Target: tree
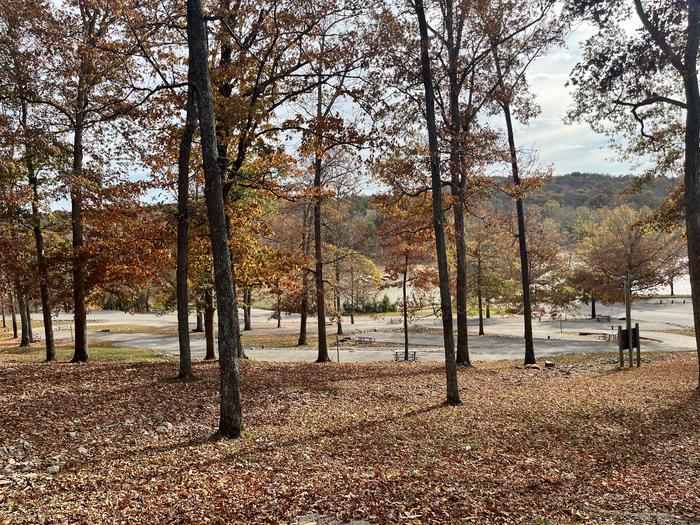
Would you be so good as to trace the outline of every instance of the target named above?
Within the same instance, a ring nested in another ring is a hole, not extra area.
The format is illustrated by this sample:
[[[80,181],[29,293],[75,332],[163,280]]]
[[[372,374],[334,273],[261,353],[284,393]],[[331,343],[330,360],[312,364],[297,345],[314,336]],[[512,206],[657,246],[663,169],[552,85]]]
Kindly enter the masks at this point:
[[[652,228],[644,223],[653,214],[647,207],[636,211],[625,204],[613,209],[599,211],[585,227],[585,233],[577,251],[581,264],[586,270],[591,295],[607,304],[621,300],[623,292],[622,279],[629,277],[633,291],[642,291],[666,283],[666,268],[683,253],[683,240],[675,233]]]
[[[116,120],[130,112],[153,93],[151,86],[133,84],[143,79],[138,70],[140,63],[135,57],[131,41],[123,37],[131,12],[127,5],[95,2],[90,0],[68,0],[56,2],[32,0],[22,12],[27,30],[22,33],[18,49],[41,49],[39,75],[35,76],[27,89],[14,94],[13,102],[26,104],[29,115],[41,114],[43,132],[51,134],[70,158],[70,168],[61,165],[62,182],[69,190],[71,200],[72,230],[73,307],[75,322],[75,349],[73,361],[87,361],[86,317],[87,283],[86,257],[91,253],[86,237],[85,220],[86,207],[92,199],[99,203],[101,190],[111,182],[106,175],[117,162],[104,162],[105,157],[115,155]],[[18,15],[8,3],[2,13],[5,26],[13,26],[12,19]],[[110,135],[109,140],[93,140],[98,136],[105,139]]]
[[[571,0],[570,5],[576,14],[592,22],[598,32],[587,41],[583,59],[572,72],[571,82],[575,88],[576,106],[570,117],[589,122],[594,129],[630,139],[626,151],[631,154],[649,155],[656,159],[655,170],[661,172],[683,171],[683,196],[690,279],[698,360],[700,365],[700,91],[698,84],[697,65],[700,46],[700,2],[696,0],[679,2],[674,0],[655,0],[647,2],[640,0]],[[633,32],[622,28],[633,15],[638,30]]]
[[[472,297],[476,297],[478,317],[478,335],[484,335],[484,314],[491,299],[500,298],[505,301],[512,296],[513,280],[512,233],[507,225],[506,217],[499,214],[485,202],[480,206],[472,208],[474,216],[467,224],[467,232],[469,240],[467,247],[467,253],[471,261],[469,276],[469,281]]]
[[[529,253],[528,280],[531,286],[533,310],[540,319],[546,312],[552,313],[552,309],[561,309],[569,304],[571,296],[567,290],[569,286],[569,266],[561,247],[564,243],[563,237],[554,219],[543,217],[539,210],[531,210],[528,215],[526,225],[527,236],[530,240]]]
[[[516,144],[513,123],[513,109],[523,123],[539,111],[527,93],[526,73],[529,65],[547,48],[560,40],[563,27],[561,23],[553,21],[547,16],[554,2],[522,2],[509,5],[497,3],[487,15],[486,33],[490,43],[494,77],[498,88],[493,95],[493,101],[501,109],[506,126],[507,152],[506,158],[510,165],[512,177],[512,187],[510,192],[516,203],[519,251],[521,274],[525,345],[525,364],[532,364],[536,362],[532,329],[532,308],[525,211],[523,201],[528,186],[522,184],[522,168]],[[505,37],[520,24],[522,29],[514,38]]]
[[[185,111],[185,122],[182,132],[178,155],[177,197],[178,206],[177,213],[177,272],[176,282],[178,333],[180,360],[179,379],[188,379],[192,377],[191,355],[189,333],[188,261],[189,239],[189,210],[190,160],[193,137],[197,126],[195,95],[191,86],[188,86],[187,99]],[[207,356],[210,350],[207,346]]]
[[[432,188],[433,214],[433,226],[435,237],[435,246],[439,277],[440,300],[445,354],[447,392],[446,399],[447,404],[454,405],[461,404],[458,387],[455,354],[451,300],[449,286],[449,275],[444,225],[445,215],[442,203],[442,184],[435,109],[433,79],[429,54],[429,38],[424,6],[422,0],[416,0],[414,6],[415,12],[418,20],[420,40],[421,77],[423,82],[425,94],[425,114],[429,146],[429,158]]]
[[[663,268],[663,272],[666,282],[670,289],[670,294],[672,297],[675,295],[674,284],[678,278],[688,274],[687,247],[680,252],[673,258],[669,260],[665,268]]]
[[[429,259],[429,254],[432,249],[432,241],[430,229],[430,215],[431,205],[430,200],[424,196],[413,198],[389,195],[379,201],[382,212],[382,225],[379,233],[383,239],[383,247],[385,251],[385,273],[389,282],[383,287],[401,287],[402,293],[401,307],[402,311],[404,335],[404,360],[409,361],[409,318],[423,305],[418,301],[410,302],[409,287],[416,291],[431,288],[438,282],[434,267],[422,265]]]
[[[214,265],[215,282],[219,312],[218,320],[219,334],[220,403],[219,434],[223,437],[238,438],[243,430],[243,421],[240,388],[240,380],[237,362],[237,346],[239,338],[238,316],[234,293],[232,269],[228,240],[228,233],[220,168],[218,161],[217,142],[211,85],[208,62],[209,58],[206,28],[200,0],[187,0],[187,30],[189,57],[189,67],[188,80],[195,90],[198,113],[205,184],[205,190]]]
[[[18,16],[15,10],[3,4],[0,8],[0,16],[6,27],[0,41],[2,45],[2,67],[5,77],[3,83],[4,114],[16,128],[9,129],[3,139],[6,145],[16,142],[23,149],[19,164],[23,165],[31,192],[30,203],[31,213],[29,221],[34,236],[42,309],[46,355],[46,361],[55,361],[55,351],[53,335],[51,293],[49,287],[48,270],[42,221],[41,207],[42,190],[39,177],[46,178],[53,165],[62,153],[51,134],[43,128],[46,123],[42,119],[43,115],[27,102],[27,96],[36,92],[36,84],[41,81],[36,75],[40,68],[40,57],[36,47],[25,45],[32,40],[32,17]]]
[[[300,113],[296,117],[297,125],[303,132],[302,155],[311,159],[313,180],[310,193],[313,201],[313,231],[315,264],[314,273],[318,327],[318,356],[316,362],[330,362],[327,345],[323,239],[322,211],[329,184],[336,180],[338,172],[334,170],[333,161],[346,158],[350,148],[360,146],[364,140],[353,122],[343,118],[336,108],[343,103],[351,103],[356,97],[352,83],[355,75],[362,65],[364,57],[355,47],[356,31],[349,28],[348,21],[357,15],[358,8],[351,4],[335,9],[329,9],[329,15],[320,21],[318,30],[313,33],[316,50],[309,68],[315,76],[315,110],[311,116],[306,117]],[[345,171],[341,165],[341,176]]]

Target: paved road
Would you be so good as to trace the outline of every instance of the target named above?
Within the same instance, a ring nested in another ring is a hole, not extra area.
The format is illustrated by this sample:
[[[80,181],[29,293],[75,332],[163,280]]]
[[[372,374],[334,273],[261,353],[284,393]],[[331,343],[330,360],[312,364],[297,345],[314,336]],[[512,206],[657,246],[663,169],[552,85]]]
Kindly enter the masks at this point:
[[[533,324],[536,350],[538,357],[547,357],[564,353],[587,353],[615,351],[617,345],[600,340],[600,335],[611,332],[621,321],[617,320],[625,311],[620,304],[610,307],[599,307],[599,314],[612,316],[612,323],[602,323],[582,318],[561,322],[535,320]],[[99,339],[118,346],[142,348],[178,354],[178,341],[175,332],[177,325],[175,314],[158,315],[150,314],[129,314],[108,311],[91,313],[87,320],[93,329],[109,329],[110,325],[128,325],[136,329],[141,325],[146,330],[156,328],[167,333],[121,333],[117,331],[89,334],[93,344]],[[682,299],[671,304],[666,299],[662,305],[657,299],[635,303],[633,314],[635,322],[640,322],[645,340],[642,349],[660,351],[690,350],[694,348],[694,338],[666,332],[670,330],[685,329],[692,325],[692,312],[689,301],[683,304]],[[485,325],[486,336],[470,338],[470,351],[475,361],[490,361],[504,359],[519,359],[523,355],[522,318],[518,316],[487,319]],[[355,326],[345,319],[344,328],[355,335],[373,336],[380,343],[401,346],[403,341],[398,317],[375,317],[363,316],[357,318]],[[410,333],[410,342],[419,353],[421,361],[443,360],[442,339],[437,318],[426,318],[417,323],[425,329],[425,333]],[[282,328],[277,328],[268,311],[253,310],[253,335],[270,335],[295,334],[298,328],[298,315],[283,316]],[[248,355],[255,359],[277,361],[314,361],[316,349],[276,348],[247,348]],[[393,348],[362,346],[340,349],[340,360],[357,362],[393,360]],[[205,350],[203,334],[191,334],[192,353],[195,358],[203,357]],[[65,326],[56,332],[57,339],[70,337],[70,328]],[[311,321],[308,330],[313,333],[317,328]],[[196,320],[191,317],[192,326]],[[475,320],[469,323],[475,327]]]

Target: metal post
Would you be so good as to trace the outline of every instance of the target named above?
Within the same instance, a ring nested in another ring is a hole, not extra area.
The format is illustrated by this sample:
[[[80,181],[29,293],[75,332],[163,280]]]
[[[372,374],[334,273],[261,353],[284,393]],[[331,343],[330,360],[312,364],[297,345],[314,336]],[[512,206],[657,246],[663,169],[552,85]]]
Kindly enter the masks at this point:
[[[637,340],[636,357],[637,355],[636,366],[639,368],[641,365],[641,335],[639,331],[639,323],[635,323],[635,329],[637,336]]]

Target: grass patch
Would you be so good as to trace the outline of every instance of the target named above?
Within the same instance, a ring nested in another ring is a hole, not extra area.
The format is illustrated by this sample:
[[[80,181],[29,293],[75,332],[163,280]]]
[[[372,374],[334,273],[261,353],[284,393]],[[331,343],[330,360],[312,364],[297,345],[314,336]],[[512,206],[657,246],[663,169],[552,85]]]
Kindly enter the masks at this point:
[[[298,347],[298,334],[283,334],[257,335],[244,331],[241,334],[243,344],[247,346],[273,348],[291,348]],[[307,333],[307,343],[306,347],[316,347],[318,343],[318,337],[316,333]],[[335,340],[335,336],[327,336],[328,345],[334,344]]]
[[[39,327],[42,328],[44,327],[43,319],[41,318],[41,314],[34,314],[38,317],[33,317],[31,322],[33,330]],[[73,324],[73,320],[64,319],[60,320],[56,319],[52,319],[52,326],[67,326]],[[21,322],[18,317],[18,328],[21,327]],[[95,322],[103,322],[99,320]]]
[[[88,347],[90,362],[103,362],[107,363],[126,362],[150,362],[167,361],[176,359],[172,356],[146,349],[119,347],[103,344],[95,344]],[[18,339],[12,339],[5,335],[0,338],[0,363],[34,363],[43,361],[45,357],[45,345],[41,342],[32,343],[30,347],[18,347]],[[74,345],[70,342],[57,341],[55,345],[57,360],[65,362],[70,361],[74,352]]]
[[[103,324],[98,326],[88,326],[88,333],[95,333],[105,332],[116,333],[144,333],[168,335],[177,335],[177,329],[160,326],[140,325],[118,324]]]

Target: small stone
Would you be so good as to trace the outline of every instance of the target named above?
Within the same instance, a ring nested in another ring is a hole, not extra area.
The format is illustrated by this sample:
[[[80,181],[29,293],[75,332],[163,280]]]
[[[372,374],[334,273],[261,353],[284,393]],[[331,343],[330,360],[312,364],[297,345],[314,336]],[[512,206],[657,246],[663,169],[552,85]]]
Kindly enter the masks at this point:
[[[73,431],[72,431],[68,433],[70,438],[76,438],[77,436],[77,432]]]
[[[83,455],[84,455],[88,454],[88,450],[84,447],[82,447],[82,446],[78,448],[78,452]]]
[[[556,366],[554,362],[552,361],[546,361],[544,362],[545,368],[553,368]]]
[[[29,449],[33,448],[33,444],[32,443],[28,441],[23,439],[19,439],[17,442],[18,447],[25,449]]]
[[[56,474],[60,471],[60,467],[57,465],[52,465],[47,468],[47,472],[50,474]]]
[[[134,420],[129,418],[125,420],[125,425],[127,426],[131,426],[135,424]]]
[[[2,474],[7,476],[11,475],[14,471],[13,467],[12,465],[8,465],[2,470]]]
[[[470,452],[472,450],[472,446],[470,445],[466,445],[464,450],[467,452]]]
[[[537,364],[528,364],[523,368],[527,369],[536,370],[540,370],[540,366]]]
[[[164,425],[163,425],[156,427],[156,432],[161,433],[166,433],[168,432],[168,428]]]
[[[166,422],[163,423],[163,427],[164,425],[168,430],[172,430],[174,427],[175,426],[171,423],[166,421]]]

